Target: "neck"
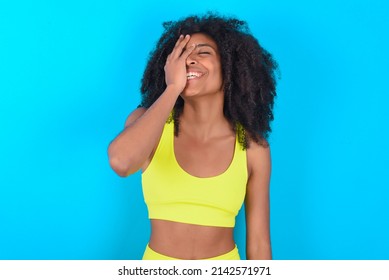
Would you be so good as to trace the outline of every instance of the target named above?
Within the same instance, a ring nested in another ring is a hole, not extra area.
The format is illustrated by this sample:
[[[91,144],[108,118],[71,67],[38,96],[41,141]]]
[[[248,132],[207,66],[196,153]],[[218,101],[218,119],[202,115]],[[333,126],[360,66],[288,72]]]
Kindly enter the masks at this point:
[[[207,139],[225,134],[227,129],[230,130],[230,125],[224,116],[223,112],[224,100],[224,95],[220,94],[211,98],[205,96],[191,99],[186,99],[184,105],[183,112],[180,118],[180,130],[198,139],[206,141]]]

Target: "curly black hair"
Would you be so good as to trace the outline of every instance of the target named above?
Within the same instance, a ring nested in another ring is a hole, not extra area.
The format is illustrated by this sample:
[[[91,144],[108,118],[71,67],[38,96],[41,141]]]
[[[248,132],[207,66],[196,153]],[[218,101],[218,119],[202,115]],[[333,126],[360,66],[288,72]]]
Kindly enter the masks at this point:
[[[167,57],[172,51],[179,36],[188,34],[201,33],[208,35],[216,42],[220,55],[222,71],[224,96],[224,116],[230,123],[235,132],[238,132],[239,141],[244,149],[248,147],[250,139],[261,145],[268,145],[266,140],[271,130],[270,123],[273,119],[273,106],[276,93],[276,85],[275,72],[278,66],[270,53],[265,50],[251,34],[246,22],[235,18],[229,18],[210,13],[200,16],[191,16],[175,22],[171,21],[163,23],[165,29],[155,48],[151,53],[142,79],[141,89],[142,97],[141,103],[138,107],[149,108],[158,98],[166,88],[164,67]],[[179,134],[179,118],[183,110],[184,100],[179,96],[174,107],[173,116],[175,127],[175,135]]]

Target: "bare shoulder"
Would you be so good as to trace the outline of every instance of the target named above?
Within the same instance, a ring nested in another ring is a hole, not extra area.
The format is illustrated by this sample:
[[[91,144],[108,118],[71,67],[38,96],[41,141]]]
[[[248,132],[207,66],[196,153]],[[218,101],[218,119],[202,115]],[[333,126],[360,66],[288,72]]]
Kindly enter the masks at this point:
[[[140,107],[131,112],[127,118],[125,123],[125,127],[128,127],[130,125],[143,115],[147,110],[147,109],[143,107]]]
[[[257,143],[253,141],[252,140],[249,144],[249,148],[247,150],[247,162],[248,166],[249,176],[252,175],[259,173],[268,173],[270,172],[271,164],[270,147],[269,143],[265,140],[261,140],[263,141],[261,143]]]

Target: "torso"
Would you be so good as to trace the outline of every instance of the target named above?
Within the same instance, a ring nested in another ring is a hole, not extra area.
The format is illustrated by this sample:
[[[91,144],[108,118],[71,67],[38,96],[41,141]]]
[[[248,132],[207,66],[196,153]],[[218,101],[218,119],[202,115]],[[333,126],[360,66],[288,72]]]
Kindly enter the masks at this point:
[[[229,228],[206,226],[187,224],[169,221],[152,219],[151,222],[152,233],[150,238],[149,245],[154,251],[164,255],[180,259],[203,259],[218,256],[226,253],[230,251],[234,248],[235,244],[233,237],[233,228]]]
[[[179,137],[174,137],[174,151],[175,157],[180,167],[185,171],[193,176],[204,178],[216,176],[221,174],[227,170],[233,159],[235,143],[235,134],[231,131],[217,137],[215,137],[204,142],[193,139],[185,133],[180,134]]]
[[[233,228],[195,225],[163,220],[151,219],[151,226],[152,230],[149,245],[153,250],[164,255],[181,259],[200,259],[209,258],[224,254],[232,250],[235,246],[233,235]],[[174,137],[174,153],[179,166],[186,172],[193,176],[203,178],[216,176],[221,174],[228,169],[233,158],[236,138],[234,132],[226,129],[224,134],[204,142],[193,139],[184,131],[180,131],[179,137]]]

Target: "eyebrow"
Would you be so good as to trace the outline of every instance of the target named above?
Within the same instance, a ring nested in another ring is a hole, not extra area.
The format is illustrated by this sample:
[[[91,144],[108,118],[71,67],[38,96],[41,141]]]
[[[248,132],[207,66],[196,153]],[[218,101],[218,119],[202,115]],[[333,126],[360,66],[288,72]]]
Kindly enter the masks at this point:
[[[206,43],[199,43],[201,44],[197,44],[196,47],[196,48],[199,47],[209,47],[215,50],[216,52],[216,49],[212,46]]]
[[[214,47],[209,44],[205,43],[199,43],[201,44],[196,44],[195,49],[198,47],[208,47],[212,48],[217,54],[217,51]],[[184,51],[186,50],[186,46],[183,50]]]

